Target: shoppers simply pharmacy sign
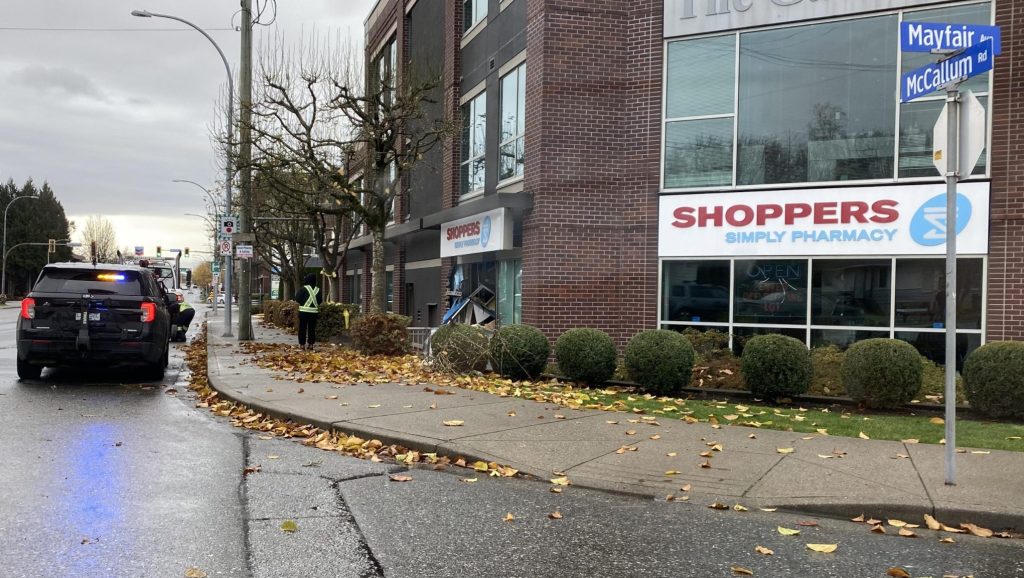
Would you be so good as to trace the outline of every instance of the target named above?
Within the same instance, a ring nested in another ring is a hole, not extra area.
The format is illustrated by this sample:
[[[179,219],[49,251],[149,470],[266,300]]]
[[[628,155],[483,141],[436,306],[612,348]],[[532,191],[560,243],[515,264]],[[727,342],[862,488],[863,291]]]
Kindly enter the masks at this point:
[[[441,224],[441,238],[440,257],[448,257],[503,250],[512,248],[512,219],[508,208],[500,208],[473,216]]]
[[[659,257],[751,256],[912,255],[945,255],[945,184],[927,184],[753,192],[677,195],[661,195],[659,212]],[[957,249],[960,254],[988,254],[989,183],[959,183],[958,188]]]

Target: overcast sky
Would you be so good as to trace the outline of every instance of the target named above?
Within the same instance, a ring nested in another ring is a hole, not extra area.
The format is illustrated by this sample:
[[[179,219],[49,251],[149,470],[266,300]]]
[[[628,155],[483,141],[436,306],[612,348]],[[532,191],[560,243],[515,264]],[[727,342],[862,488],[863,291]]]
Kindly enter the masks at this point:
[[[239,0],[0,0],[0,181],[12,178],[19,185],[31,177],[39,184],[47,180],[70,217],[82,225],[87,215],[101,214],[114,222],[120,246],[144,245],[149,255],[157,246],[209,248],[203,220],[183,213],[205,213],[204,192],[190,184],[171,183],[172,179],[189,179],[211,189],[223,177],[215,162],[209,132],[216,114],[215,100],[226,84],[226,72],[213,46],[196,31],[169,19],[131,17],[133,9],[176,15],[206,29],[223,50],[237,78],[241,34],[231,29],[239,23]],[[262,35],[278,32],[291,44],[310,32],[349,34],[361,46],[364,22],[374,0],[278,0],[277,22],[270,27],[256,27],[256,45]]]

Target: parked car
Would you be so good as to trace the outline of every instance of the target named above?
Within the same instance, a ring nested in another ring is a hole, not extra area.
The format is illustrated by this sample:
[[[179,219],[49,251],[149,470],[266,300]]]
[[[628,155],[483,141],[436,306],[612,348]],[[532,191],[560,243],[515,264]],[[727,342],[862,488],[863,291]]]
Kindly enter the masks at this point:
[[[127,265],[75,263],[49,264],[42,270],[33,289],[22,302],[16,329],[17,341],[17,371],[20,379],[37,379],[44,367],[84,365],[110,366],[115,365],[134,365],[142,367],[148,379],[161,379],[167,365],[172,320],[178,309],[176,295],[168,294],[148,269]]]

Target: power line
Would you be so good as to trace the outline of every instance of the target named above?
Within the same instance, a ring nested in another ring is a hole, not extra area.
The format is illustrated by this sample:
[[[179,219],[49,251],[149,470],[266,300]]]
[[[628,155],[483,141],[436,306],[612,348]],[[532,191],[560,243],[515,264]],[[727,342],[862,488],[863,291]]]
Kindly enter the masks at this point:
[[[0,31],[45,31],[68,32],[173,32],[192,31],[191,29],[183,28],[73,28],[69,27],[65,28],[59,27],[0,27]],[[235,28],[204,28],[205,31],[235,31]]]

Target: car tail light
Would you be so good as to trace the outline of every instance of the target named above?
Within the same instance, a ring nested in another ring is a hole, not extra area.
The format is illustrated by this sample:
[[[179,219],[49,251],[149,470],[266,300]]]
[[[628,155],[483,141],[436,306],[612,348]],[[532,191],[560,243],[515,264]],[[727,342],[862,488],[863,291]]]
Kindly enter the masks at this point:
[[[141,320],[144,323],[150,323],[154,321],[156,317],[156,305],[153,303],[142,303],[141,306],[142,311]]]
[[[35,300],[32,298],[24,298],[21,303],[21,317],[24,319],[34,319],[35,315]]]

